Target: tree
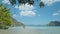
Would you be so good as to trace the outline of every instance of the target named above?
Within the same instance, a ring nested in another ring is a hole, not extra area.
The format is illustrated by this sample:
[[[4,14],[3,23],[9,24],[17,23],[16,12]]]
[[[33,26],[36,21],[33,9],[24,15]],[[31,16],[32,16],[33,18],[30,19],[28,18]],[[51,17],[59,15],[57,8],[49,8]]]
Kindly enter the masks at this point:
[[[11,26],[12,24],[11,14],[9,9],[5,7],[1,4],[0,5],[0,29],[6,28],[7,26]]]
[[[34,0],[18,0],[19,5],[20,4],[24,4],[28,3],[29,5],[33,5],[34,4]],[[9,0],[12,5],[16,5],[16,0]],[[44,7],[45,6],[43,2],[41,0],[39,4],[40,7]],[[37,1],[38,3],[38,0]]]
[[[39,6],[42,7],[44,7],[45,6],[43,2],[40,2]]]
[[[52,26],[60,26],[60,21],[52,21],[47,25]]]

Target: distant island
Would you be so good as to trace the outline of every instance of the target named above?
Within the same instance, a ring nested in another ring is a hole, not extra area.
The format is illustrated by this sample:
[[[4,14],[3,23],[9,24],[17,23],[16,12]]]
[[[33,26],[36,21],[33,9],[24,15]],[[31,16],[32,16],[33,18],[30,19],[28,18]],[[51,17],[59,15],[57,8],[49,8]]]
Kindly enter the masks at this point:
[[[52,21],[48,23],[47,26],[60,26],[60,21]]]
[[[60,26],[60,21],[51,21],[47,24],[43,25],[25,25],[28,26]]]

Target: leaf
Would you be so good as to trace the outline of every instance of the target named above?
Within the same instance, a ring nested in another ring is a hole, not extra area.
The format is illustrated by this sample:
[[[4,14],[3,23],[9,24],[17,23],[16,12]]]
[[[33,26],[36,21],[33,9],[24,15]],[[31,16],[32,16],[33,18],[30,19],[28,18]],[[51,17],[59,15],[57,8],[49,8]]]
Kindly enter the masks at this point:
[[[12,5],[15,5],[16,4],[16,0],[9,0]]]
[[[41,1],[39,5],[40,7],[44,7],[45,6],[43,2]]]

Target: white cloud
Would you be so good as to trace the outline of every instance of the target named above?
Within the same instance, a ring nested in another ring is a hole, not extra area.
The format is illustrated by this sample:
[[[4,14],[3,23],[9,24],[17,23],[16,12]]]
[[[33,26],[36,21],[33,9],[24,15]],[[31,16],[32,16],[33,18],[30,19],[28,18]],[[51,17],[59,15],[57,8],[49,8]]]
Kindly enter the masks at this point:
[[[16,5],[15,8],[18,8],[20,10],[33,10],[34,8],[32,4],[30,7],[30,4],[29,6],[27,2],[25,5],[23,4],[19,6]]]
[[[14,13],[13,17],[17,16],[15,15]]]
[[[21,11],[20,14],[22,16],[35,16],[37,14],[33,11]]]
[[[24,6],[24,4],[17,6],[16,4],[15,8],[20,10],[20,16],[35,16],[37,14],[35,13],[36,9],[35,11],[33,5],[30,6],[30,4],[29,6],[27,2]]]
[[[9,4],[10,4],[9,0],[3,0],[2,3]]]
[[[55,16],[59,15],[59,13],[54,13],[51,15]]]
[[[38,16],[40,16],[39,14]]]
[[[12,17],[16,17],[18,15],[14,14],[13,13]]]
[[[49,6],[50,5],[51,5],[56,2],[60,2],[60,0],[40,0],[42,1]]]
[[[60,0],[40,0],[43,1],[45,4],[50,5],[56,2],[60,2]],[[3,0],[2,2],[7,4],[10,4],[9,0]],[[30,7],[29,5],[25,4],[26,6],[25,6],[25,9],[26,7]],[[22,5],[21,5],[22,6]],[[32,7],[32,6],[31,7]],[[21,8],[21,7],[20,7]],[[23,7],[22,8],[23,8]]]
[[[19,9],[18,5],[17,5],[13,8]]]

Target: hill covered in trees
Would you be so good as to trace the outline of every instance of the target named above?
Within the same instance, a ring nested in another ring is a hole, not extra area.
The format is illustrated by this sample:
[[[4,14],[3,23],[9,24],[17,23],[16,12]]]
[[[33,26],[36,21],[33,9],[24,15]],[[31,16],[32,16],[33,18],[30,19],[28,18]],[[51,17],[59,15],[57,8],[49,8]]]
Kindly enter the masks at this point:
[[[1,4],[0,5],[0,29],[7,29],[11,26],[23,26],[25,25],[21,22],[19,22],[13,18],[12,17],[12,16],[9,9]]]
[[[60,26],[60,21],[51,21],[47,24],[43,25],[39,24],[35,25],[27,25],[30,26]]]
[[[13,23],[12,26],[25,26],[22,22],[18,22],[16,19],[12,18]]]
[[[60,26],[60,21],[52,21],[48,23],[47,26]]]

